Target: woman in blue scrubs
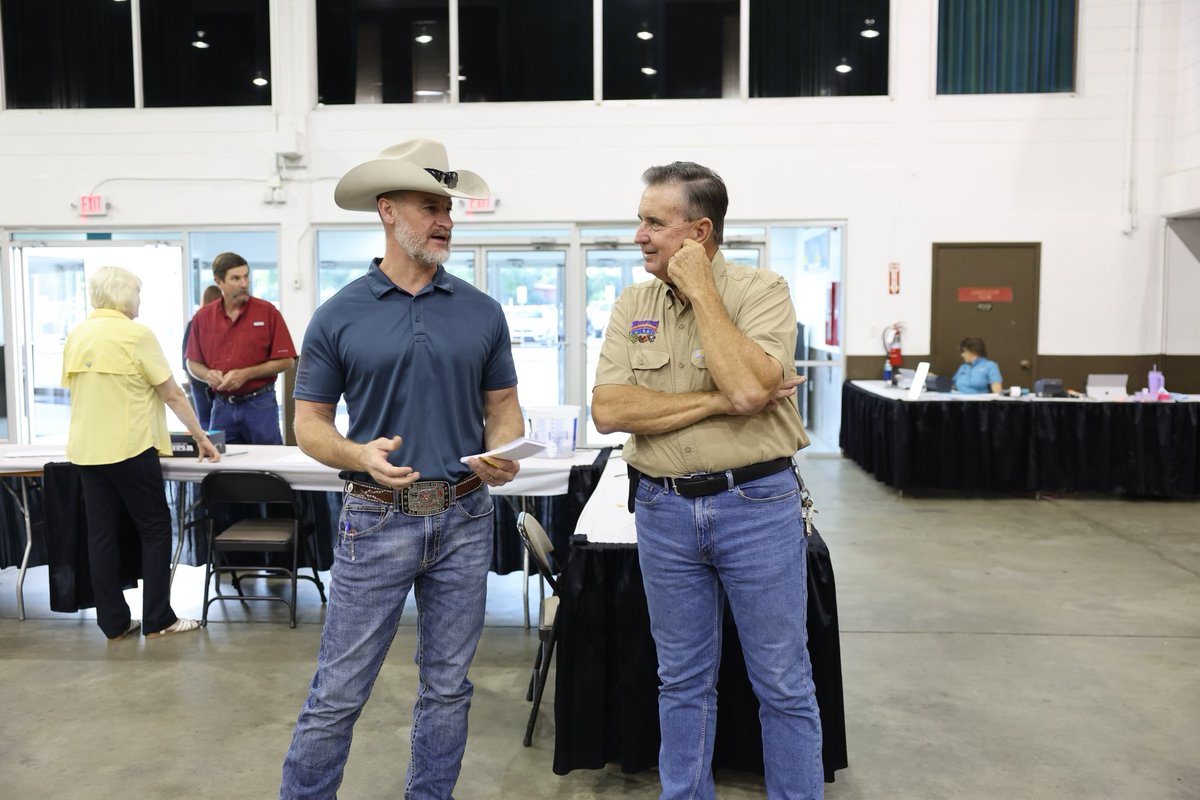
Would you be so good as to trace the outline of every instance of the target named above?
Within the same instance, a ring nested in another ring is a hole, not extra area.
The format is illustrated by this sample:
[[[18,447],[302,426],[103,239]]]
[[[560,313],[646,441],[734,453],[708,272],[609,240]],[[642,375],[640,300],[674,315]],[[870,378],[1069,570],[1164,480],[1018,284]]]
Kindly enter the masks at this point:
[[[1002,378],[998,365],[987,357],[986,346],[982,338],[968,337],[963,339],[960,345],[961,355],[965,363],[960,366],[953,377],[954,390],[967,394],[1000,393],[1002,389]]]

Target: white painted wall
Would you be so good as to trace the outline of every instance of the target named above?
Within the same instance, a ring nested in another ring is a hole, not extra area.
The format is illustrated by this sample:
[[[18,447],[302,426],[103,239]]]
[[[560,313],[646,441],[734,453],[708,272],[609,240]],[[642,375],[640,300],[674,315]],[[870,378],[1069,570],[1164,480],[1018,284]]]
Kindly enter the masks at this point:
[[[730,221],[846,220],[845,341],[849,355],[878,353],[880,327],[899,319],[907,322],[906,352],[928,352],[933,242],[1042,242],[1040,352],[1047,354],[1132,354],[1158,352],[1162,341],[1163,214],[1200,206],[1200,182],[1168,181],[1198,166],[1197,0],[1143,0],[1135,125],[1133,231],[1124,213],[1131,0],[1082,0],[1078,95],[941,97],[934,95],[936,0],[899,0],[893,4],[891,97],[684,101],[307,108],[315,94],[314,22],[307,3],[274,3],[274,107],[122,111],[0,111],[0,226],[9,229],[79,226],[71,203],[81,192],[102,191],[114,206],[101,228],[260,225],[280,227],[284,314],[299,337],[315,302],[313,225],[371,223],[370,215],[341,211],[332,202],[332,186],[345,170],[396,141],[424,135],[445,141],[454,165],[482,173],[502,200],[495,222],[632,222],[643,168],[651,164],[685,158],[714,166],[730,185]],[[300,141],[305,157],[283,173],[284,204],[263,203],[276,152]],[[902,294],[887,295],[887,263],[902,263]]]
[[[1182,0],[1177,33],[1178,67],[1175,118],[1175,145],[1172,162],[1167,168],[1164,189],[1164,213],[1169,216],[1186,214],[1200,215],[1200,0]]]
[[[1167,291],[1165,304],[1166,332],[1166,353],[1171,354],[1189,355],[1200,354],[1200,316],[1197,312],[1197,303],[1200,298],[1200,218],[1173,220],[1167,225],[1165,233]]]

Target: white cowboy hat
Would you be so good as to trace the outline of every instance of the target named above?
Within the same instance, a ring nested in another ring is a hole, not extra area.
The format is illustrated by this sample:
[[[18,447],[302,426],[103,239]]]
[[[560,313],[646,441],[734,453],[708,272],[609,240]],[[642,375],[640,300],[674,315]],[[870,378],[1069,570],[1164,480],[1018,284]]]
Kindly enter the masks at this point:
[[[354,167],[341,178],[335,189],[335,204],[346,210],[377,211],[376,197],[389,192],[400,190],[412,190],[452,197],[485,198],[491,193],[487,183],[475,173],[463,170],[450,171],[444,144],[428,139],[414,139],[385,148],[377,158]]]

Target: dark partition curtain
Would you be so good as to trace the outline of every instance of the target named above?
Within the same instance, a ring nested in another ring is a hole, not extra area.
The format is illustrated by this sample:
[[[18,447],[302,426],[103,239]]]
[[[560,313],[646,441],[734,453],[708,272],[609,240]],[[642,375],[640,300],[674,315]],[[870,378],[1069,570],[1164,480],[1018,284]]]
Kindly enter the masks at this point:
[[[789,97],[886,95],[888,91],[889,0],[753,0],[750,6],[750,96],[755,97]],[[864,37],[862,32],[868,29],[875,31],[878,36]],[[844,73],[835,70],[840,64],[849,67]]]
[[[44,530],[42,479],[3,478],[4,487],[0,492],[0,568],[15,567],[19,566],[23,557],[26,538],[24,517],[20,510],[17,498],[21,498],[21,482],[26,481],[26,499],[33,527],[33,542],[29,562],[31,566],[44,565],[47,559]]]
[[[1070,402],[1016,400],[970,401],[955,399],[908,402],[877,395],[846,381],[843,386],[840,443],[843,453],[885,484],[903,491],[930,489],[964,491],[1034,492],[1041,491],[1102,492],[1144,497],[1195,497],[1200,495],[1200,403]]]
[[[131,4],[99,0],[4,0],[0,5],[2,21],[5,90],[8,108],[103,108],[132,107],[134,103]]]
[[[1077,0],[939,0],[937,92],[941,94],[1036,93],[1074,91]]]

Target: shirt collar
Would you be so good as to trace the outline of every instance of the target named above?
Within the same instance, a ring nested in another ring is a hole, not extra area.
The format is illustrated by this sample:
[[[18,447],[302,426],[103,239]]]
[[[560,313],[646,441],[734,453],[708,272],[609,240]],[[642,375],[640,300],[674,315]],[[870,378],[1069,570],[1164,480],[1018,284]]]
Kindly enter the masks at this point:
[[[128,319],[127,315],[123,312],[114,309],[102,308],[92,310],[89,316],[89,319],[96,318],[111,318]]]
[[[369,266],[367,276],[367,283],[372,292],[377,298],[381,298],[390,291],[401,291],[382,271],[380,267],[382,258],[374,258]],[[439,265],[430,283],[417,294],[436,289],[452,293],[454,289],[451,277],[446,271],[443,265]]]

